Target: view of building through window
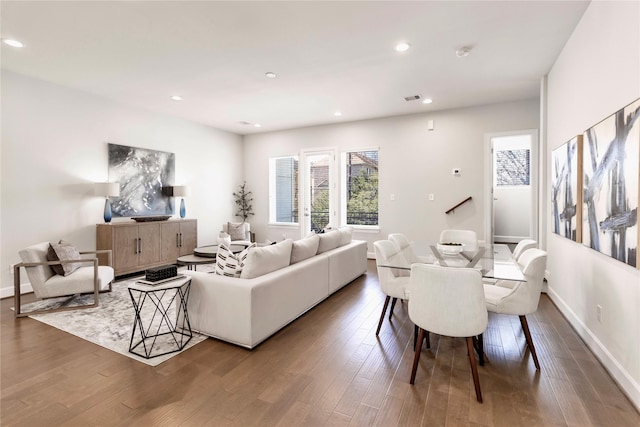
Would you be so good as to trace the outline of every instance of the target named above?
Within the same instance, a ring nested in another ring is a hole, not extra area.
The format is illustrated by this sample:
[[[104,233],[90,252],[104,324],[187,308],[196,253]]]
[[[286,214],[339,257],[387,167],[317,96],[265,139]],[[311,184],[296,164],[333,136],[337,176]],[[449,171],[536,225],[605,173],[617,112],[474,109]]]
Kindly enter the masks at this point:
[[[298,223],[298,160],[297,156],[285,157],[270,159],[270,205],[270,222],[287,223]]]

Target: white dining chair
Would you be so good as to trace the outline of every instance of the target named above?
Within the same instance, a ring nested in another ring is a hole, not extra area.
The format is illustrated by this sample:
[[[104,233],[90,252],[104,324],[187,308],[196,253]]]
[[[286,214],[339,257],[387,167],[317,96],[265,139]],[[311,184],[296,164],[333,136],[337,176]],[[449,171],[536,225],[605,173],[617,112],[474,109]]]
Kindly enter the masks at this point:
[[[488,317],[482,285],[482,277],[480,272],[474,269],[446,267],[427,264],[412,264],[409,288],[410,296],[409,301],[409,317],[419,328],[418,345],[416,345],[410,383],[414,384],[424,337],[429,332],[451,337],[462,337],[466,339],[468,356],[478,402],[482,403],[482,397],[474,350],[473,338],[477,336],[479,344],[478,351],[482,358],[482,333],[487,329]]]
[[[494,313],[518,315],[525,338],[533,359],[536,369],[540,369],[539,363],[528,325],[526,316],[537,311],[546,265],[547,255],[545,251],[533,248],[523,252],[519,260],[526,281],[513,283],[516,285],[512,288],[484,284],[484,292],[487,310]]]
[[[398,274],[398,270],[380,266],[392,257],[399,254],[399,250],[395,244],[388,240],[374,241],[374,247],[379,281],[382,291],[386,296],[382,311],[376,331],[376,336],[379,334],[387,308],[392,298],[391,308],[389,314],[389,321],[391,319],[395,305],[398,299],[406,299],[405,291],[409,283],[409,277]]]
[[[470,252],[476,251],[478,248],[478,243],[476,231],[468,230],[446,229],[441,231],[439,242],[450,242],[463,243],[465,246],[464,250]]]
[[[417,256],[414,251],[411,242],[407,239],[405,235],[401,233],[393,233],[388,235],[388,239],[396,245],[400,251],[400,252],[409,263],[419,262],[422,263],[428,262],[428,258],[424,257]]]
[[[531,239],[522,239],[516,246],[513,251],[512,255],[515,261],[519,264],[521,269],[525,268],[519,261],[522,254],[529,249],[537,248],[538,244],[535,240]],[[516,286],[518,282],[510,280],[497,279],[486,279],[482,281],[486,284],[491,284],[502,287],[512,289]]]

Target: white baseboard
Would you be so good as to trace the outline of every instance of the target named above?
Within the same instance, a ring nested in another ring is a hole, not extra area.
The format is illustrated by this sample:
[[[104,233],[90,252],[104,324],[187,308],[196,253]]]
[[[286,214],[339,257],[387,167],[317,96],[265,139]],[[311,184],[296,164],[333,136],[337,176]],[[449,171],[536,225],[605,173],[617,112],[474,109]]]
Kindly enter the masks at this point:
[[[0,298],[4,298],[13,297],[14,295],[14,287],[12,286],[10,287],[6,287],[0,288]],[[29,293],[33,292],[33,290],[30,284],[31,283],[23,283],[20,288],[21,290],[21,294]]]
[[[638,411],[640,411],[640,384],[636,382],[592,332],[585,325],[551,287],[547,290],[549,296],[574,329],[602,364]]]

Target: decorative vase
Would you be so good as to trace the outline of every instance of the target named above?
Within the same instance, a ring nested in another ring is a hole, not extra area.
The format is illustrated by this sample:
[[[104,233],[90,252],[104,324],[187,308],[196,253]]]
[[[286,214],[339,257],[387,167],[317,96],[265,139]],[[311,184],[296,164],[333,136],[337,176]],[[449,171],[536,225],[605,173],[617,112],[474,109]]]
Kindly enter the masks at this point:
[[[219,237],[218,235],[217,241],[218,245],[225,244],[228,248],[231,244],[231,238],[229,234],[225,232],[220,232]]]
[[[184,198],[181,199],[180,208],[180,216],[183,220],[184,219],[186,215],[186,211]]]
[[[110,223],[112,219],[112,213],[111,206],[109,198],[106,198],[104,210],[104,216],[103,216],[105,223]]]

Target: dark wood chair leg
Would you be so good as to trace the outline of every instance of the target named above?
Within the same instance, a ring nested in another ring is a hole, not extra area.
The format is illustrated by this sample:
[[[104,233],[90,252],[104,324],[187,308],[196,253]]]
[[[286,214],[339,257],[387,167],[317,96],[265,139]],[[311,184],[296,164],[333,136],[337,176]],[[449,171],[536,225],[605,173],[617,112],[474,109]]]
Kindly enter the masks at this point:
[[[483,335],[481,334],[476,337],[472,337],[473,344],[477,354],[478,354],[479,365],[484,367],[485,358],[483,342]]]
[[[477,400],[479,403],[483,403],[482,397],[477,367],[475,358],[473,341],[472,337],[466,337],[468,353],[469,360],[473,378]]]
[[[386,297],[382,311],[379,322],[376,332],[376,336],[378,336],[384,319],[384,316],[388,306],[390,300],[390,296],[387,295]]]
[[[420,328],[417,343],[418,341],[419,345],[416,345],[415,353],[410,382],[410,384],[414,384],[415,382],[415,378],[417,370],[417,368],[420,356],[422,344],[424,337],[424,333],[425,333],[424,329]]]
[[[418,330],[419,330],[418,326],[414,324],[414,335],[413,344],[414,352],[416,349],[418,334]]]
[[[392,301],[390,310],[389,315],[389,320],[391,320],[394,309],[397,302],[398,298],[393,298]]]
[[[540,366],[532,339],[526,318],[523,314],[519,316],[522,328],[525,335],[526,341],[532,355],[536,369],[540,371]]]

